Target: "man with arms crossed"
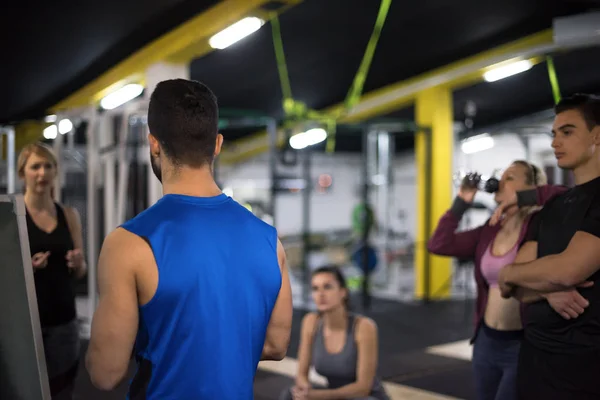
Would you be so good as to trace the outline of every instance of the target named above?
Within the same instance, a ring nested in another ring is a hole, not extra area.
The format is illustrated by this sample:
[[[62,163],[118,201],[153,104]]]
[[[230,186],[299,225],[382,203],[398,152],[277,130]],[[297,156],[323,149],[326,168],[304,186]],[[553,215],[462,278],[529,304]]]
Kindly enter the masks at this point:
[[[98,265],[99,305],[94,315],[86,364],[94,386],[110,391],[125,377],[133,350],[138,368],[129,388],[128,399],[164,399],[253,400],[253,381],[259,360],[280,360],[285,356],[289,342],[292,317],[292,300],[285,255],[275,229],[263,222],[243,207],[221,192],[213,178],[212,169],[214,157],[220,153],[223,137],[218,132],[218,105],[211,90],[199,82],[178,79],[160,82],[151,96],[148,114],[150,153],[153,171],[162,184],[164,195],[157,203],[108,235],[103,244]]]
[[[559,167],[573,171],[576,183],[575,187],[547,203],[531,225],[528,240],[520,250],[516,262],[501,269],[499,279],[504,297],[515,296],[528,303],[525,309],[525,338],[521,348],[518,371],[518,390],[521,399],[568,400],[600,399],[600,265],[600,98],[587,95],[576,95],[562,100],[555,108],[556,114],[553,126],[553,147]],[[547,301],[539,301],[544,293],[569,290],[574,297],[582,295],[585,300],[571,310],[570,315],[561,316],[552,309]]]

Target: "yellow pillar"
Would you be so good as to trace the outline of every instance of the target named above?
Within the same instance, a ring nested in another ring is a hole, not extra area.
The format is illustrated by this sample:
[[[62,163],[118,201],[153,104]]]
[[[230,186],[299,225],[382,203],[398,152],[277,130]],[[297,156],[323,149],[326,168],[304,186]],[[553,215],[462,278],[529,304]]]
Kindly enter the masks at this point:
[[[450,297],[452,278],[452,259],[447,257],[440,257],[429,254],[426,247],[427,242],[440,217],[447,211],[451,204],[452,198],[453,155],[454,151],[452,90],[445,87],[438,87],[422,91],[417,97],[415,106],[416,122],[419,126],[430,127],[432,131],[417,133],[415,144],[417,179],[417,223],[415,257],[415,298],[443,299]]]

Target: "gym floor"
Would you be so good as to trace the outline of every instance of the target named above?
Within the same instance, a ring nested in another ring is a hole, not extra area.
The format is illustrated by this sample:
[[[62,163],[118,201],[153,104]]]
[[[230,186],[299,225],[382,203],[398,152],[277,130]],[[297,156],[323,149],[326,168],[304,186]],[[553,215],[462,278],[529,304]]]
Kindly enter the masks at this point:
[[[378,324],[380,347],[379,373],[392,399],[425,399],[429,400],[474,399],[471,371],[469,338],[471,334],[473,305],[473,300],[456,300],[426,304],[416,303],[403,303],[374,299],[370,311],[364,312],[358,308],[356,312],[369,316]],[[255,400],[277,400],[280,392],[292,384],[296,366],[296,360],[301,320],[305,312],[297,310],[294,315],[292,336],[287,358],[281,362],[269,362],[261,363],[255,379]],[[124,400],[129,378],[110,393],[98,391],[91,384],[83,363],[76,383],[75,400]],[[352,304],[360,304],[360,299],[356,298]],[[130,377],[135,369],[133,364],[130,369]],[[84,352],[87,346],[86,340],[82,344]]]

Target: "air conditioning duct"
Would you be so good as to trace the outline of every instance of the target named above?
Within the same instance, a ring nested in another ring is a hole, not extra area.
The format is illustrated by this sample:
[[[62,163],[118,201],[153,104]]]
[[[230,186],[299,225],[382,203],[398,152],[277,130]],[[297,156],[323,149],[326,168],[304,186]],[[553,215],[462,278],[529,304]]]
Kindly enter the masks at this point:
[[[553,22],[554,42],[558,47],[580,47],[600,45],[600,12],[591,12],[565,17],[555,18]]]

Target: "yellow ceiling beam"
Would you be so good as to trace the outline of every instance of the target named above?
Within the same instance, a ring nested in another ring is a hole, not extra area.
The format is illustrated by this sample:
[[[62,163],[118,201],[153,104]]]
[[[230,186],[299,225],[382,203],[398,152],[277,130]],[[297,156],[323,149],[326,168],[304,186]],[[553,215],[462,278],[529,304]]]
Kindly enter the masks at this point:
[[[352,108],[343,122],[355,122],[365,120],[392,112],[413,103],[417,94],[423,90],[442,85],[455,89],[475,84],[483,81],[483,73],[503,63],[517,59],[531,59],[539,56],[539,50],[546,49],[553,46],[553,33],[550,29],[478,54],[417,76],[373,91],[363,96],[360,103]],[[333,109],[341,107],[343,105],[336,105]]]
[[[553,31],[549,29],[515,41],[433,70],[403,81],[398,82],[370,92],[362,96],[361,100],[339,122],[344,123],[350,123],[364,121],[379,116],[388,114],[411,105],[415,100],[417,94],[426,89],[437,86],[446,85],[452,89],[468,86],[483,81],[484,72],[503,63],[514,59],[525,58],[538,62],[542,60],[538,55],[544,51],[553,48]],[[262,131],[253,135],[236,141],[225,147],[220,157],[221,162],[226,164],[240,162],[268,150],[268,142],[266,131]],[[343,108],[344,104],[338,104],[323,110],[327,112],[336,112]],[[283,140],[280,134],[279,141]]]
[[[146,69],[152,64],[163,61],[185,63],[214,51],[207,43],[210,37],[246,16],[256,16],[268,19],[268,15],[259,8],[270,0],[224,0],[148,44],[83,87],[70,95],[51,108],[51,112],[55,112],[76,107],[94,104],[107,94],[128,83],[143,83]],[[302,0],[285,0],[286,5],[277,12],[281,12],[294,5],[298,4]]]

